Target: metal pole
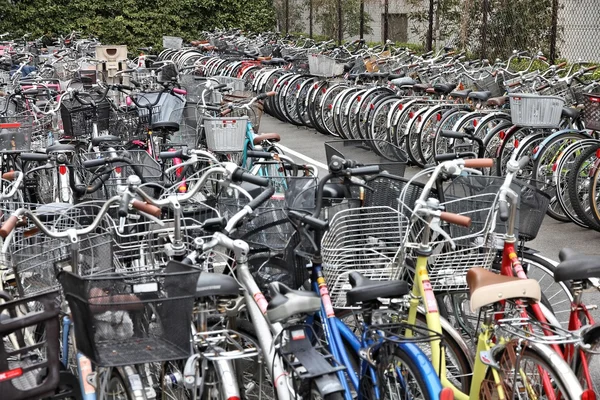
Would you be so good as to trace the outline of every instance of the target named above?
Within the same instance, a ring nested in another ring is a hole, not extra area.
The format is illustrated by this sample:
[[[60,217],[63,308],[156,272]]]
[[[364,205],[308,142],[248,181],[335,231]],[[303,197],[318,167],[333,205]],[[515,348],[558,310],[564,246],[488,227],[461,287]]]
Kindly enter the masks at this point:
[[[285,34],[287,35],[289,32],[289,0],[285,0]]]
[[[309,36],[312,40],[313,36],[313,0],[309,0]]]
[[[427,51],[431,51],[432,50],[433,42],[433,31],[434,9],[434,1],[436,0],[429,0],[429,7],[428,22],[427,43],[426,42]]]
[[[388,24],[389,20],[389,0],[385,0],[384,3],[384,25],[383,40],[384,46],[388,39],[389,28]]]
[[[337,2],[338,23],[338,45],[342,45],[343,35],[343,25],[342,20],[343,16],[342,11],[342,2],[343,1],[339,0]]]
[[[556,45],[557,39],[558,12],[558,7],[559,5],[558,0],[552,0],[552,16],[550,38],[550,51],[549,58],[551,63],[555,63],[557,55]]]
[[[481,51],[480,58],[485,60],[487,51],[487,39],[488,17],[488,0],[483,0],[482,5],[482,13],[483,13],[482,17],[481,36]]]
[[[361,0],[360,3],[360,39],[363,39],[364,35],[364,0]]]

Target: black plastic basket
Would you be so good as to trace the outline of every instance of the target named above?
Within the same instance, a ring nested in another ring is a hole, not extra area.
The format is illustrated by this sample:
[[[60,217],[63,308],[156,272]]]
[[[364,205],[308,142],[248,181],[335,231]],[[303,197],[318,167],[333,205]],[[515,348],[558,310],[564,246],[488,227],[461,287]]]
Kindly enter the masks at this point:
[[[520,196],[519,225],[518,223],[519,240],[530,241],[536,238],[541,226],[551,199],[550,195],[535,187],[520,181],[515,182],[521,187]]]
[[[10,301],[0,304],[0,397],[13,400],[35,399],[45,397],[50,393],[54,392],[59,383],[60,364],[59,345],[59,310],[56,300],[59,291],[54,291]],[[26,335],[26,330],[30,332],[36,328],[41,328],[45,335],[34,338],[35,344],[25,340],[32,335]],[[5,301],[10,299],[0,295]],[[12,339],[17,341],[16,347]]]
[[[585,126],[587,129],[600,131],[600,94],[584,94],[584,114]]]
[[[93,121],[97,122],[98,131],[105,131],[109,129],[109,123],[111,107],[108,101],[104,101],[97,103],[95,109],[90,105],[83,105],[75,99],[64,99],[61,104],[61,117],[65,136],[74,137],[91,135],[93,130]]]
[[[191,353],[191,320],[197,280],[201,271],[193,267],[171,260],[162,273],[130,274],[111,274],[83,277],[66,272],[60,273],[59,278],[73,316],[77,348],[95,364],[102,367],[118,366],[166,361],[187,358]]]

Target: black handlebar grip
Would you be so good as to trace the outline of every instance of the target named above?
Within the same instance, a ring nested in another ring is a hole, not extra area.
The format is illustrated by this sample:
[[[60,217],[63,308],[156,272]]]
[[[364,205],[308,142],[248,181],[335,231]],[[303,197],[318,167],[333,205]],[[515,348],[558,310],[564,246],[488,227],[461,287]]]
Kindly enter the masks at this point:
[[[366,175],[374,175],[379,173],[380,171],[380,166],[378,165],[370,165],[372,166],[368,166],[352,168],[348,169],[348,171],[351,175],[355,176]]]
[[[227,84],[220,84],[214,87],[212,88],[215,90],[217,90],[227,87]]]
[[[219,112],[221,111],[221,107],[217,106],[210,106],[208,105],[203,108],[208,111],[214,111]]]
[[[321,220],[310,215],[300,213],[296,211],[291,210],[287,212],[291,218],[299,220],[316,229],[322,231],[328,230],[329,225],[328,221]]]
[[[203,229],[207,231],[218,231],[224,228],[227,224],[227,219],[223,217],[216,217],[214,218],[210,218],[205,220],[203,224]]]
[[[527,166],[530,160],[529,156],[523,156],[518,162],[519,169],[523,169],[526,165]]]
[[[133,87],[126,85],[118,84],[114,86],[117,88],[117,89],[133,91],[134,89]]]
[[[164,159],[183,158],[184,158],[184,154],[183,149],[179,149],[181,150],[173,151],[163,151],[159,153],[159,158]]]
[[[504,222],[508,220],[509,218],[509,210],[508,203],[505,201],[499,201],[499,216],[500,220]]]
[[[103,165],[106,163],[106,159],[102,158],[97,158],[99,159],[95,159],[87,160],[82,163],[83,167],[87,169],[91,168],[95,168]]]
[[[118,215],[120,217],[126,217],[129,213],[129,204],[131,200],[131,196],[129,192],[127,190],[123,195],[119,206]]]
[[[258,101],[259,100],[263,100],[267,98],[268,96],[268,94],[266,93],[262,93],[260,94],[256,97]]]
[[[466,136],[465,134],[458,132],[450,130],[442,130],[441,132],[441,136],[448,138],[460,139],[464,139]]]
[[[263,151],[247,150],[247,154],[246,152],[247,157],[254,158],[264,158],[271,159],[273,158],[273,154],[272,153]]]
[[[276,190],[272,187],[268,187],[267,189],[263,191],[260,195],[253,199],[247,206],[248,206],[253,210],[254,210],[271,198],[275,191]]]
[[[24,153],[19,157],[24,161],[35,161],[42,162],[46,161],[50,158],[47,154],[35,153]]]
[[[476,157],[476,154],[472,152],[462,152],[460,153],[451,153],[439,155],[436,155],[434,158],[435,161],[440,162],[469,157]]]
[[[141,88],[141,84],[137,81],[133,79],[130,79],[130,81],[134,86],[139,88],[140,86]]]
[[[232,177],[233,181],[242,181],[254,184],[258,186],[266,187],[269,185],[269,181],[267,178],[259,176],[246,172],[243,169],[239,168],[233,172]]]

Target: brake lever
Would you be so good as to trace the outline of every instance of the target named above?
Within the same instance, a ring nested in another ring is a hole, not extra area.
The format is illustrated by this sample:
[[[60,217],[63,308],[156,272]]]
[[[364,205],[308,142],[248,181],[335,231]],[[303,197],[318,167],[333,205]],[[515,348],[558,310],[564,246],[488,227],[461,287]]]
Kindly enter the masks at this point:
[[[441,227],[440,220],[439,216],[434,216],[429,225],[431,230],[438,233],[439,234],[445,239],[450,242],[450,244],[453,250],[457,247],[455,243],[448,233]]]

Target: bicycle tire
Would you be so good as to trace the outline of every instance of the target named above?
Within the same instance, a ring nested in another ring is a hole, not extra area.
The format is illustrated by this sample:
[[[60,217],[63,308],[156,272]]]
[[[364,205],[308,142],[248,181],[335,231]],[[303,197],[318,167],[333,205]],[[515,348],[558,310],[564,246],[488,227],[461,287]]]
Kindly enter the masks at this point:
[[[600,224],[593,216],[593,211],[591,207],[591,186],[593,183],[593,176],[598,163],[597,150],[600,149],[600,143],[590,145],[578,156],[573,163],[573,167],[567,174],[567,191],[571,207],[583,223],[588,227],[600,232]]]
[[[511,389],[518,385],[520,380],[527,376],[530,382],[535,378],[535,374],[541,369],[549,375],[553,389],[553,396],[569,399],[581,399],[582,390],[569,366],[561,359],[556,357],[550,358],[550,354],[556,356],[551,349],[544,350],[541,346],[531,345],[524,345],[518,340],[512,340],[494,355],[498,365],[498,369],[507,398],[513,398]],[[534,384],[520,384],[515,392],[530,394],[534,394],[534,398],[545,398],[550,395],[544,392],[542,383]],[[480,392],[480,399],[484,400],[496,398],[493,396],[488,398],[485,388],[489,388],[492,395],[497,389],[492,374],[489,368]],[[524,370],[529,360],[534,372],[527,374]],[[516,376],[517,382],[512,381]],[[517,360],[519,360],[517,373]],[[526,398],[532,398],[528,394]]]

